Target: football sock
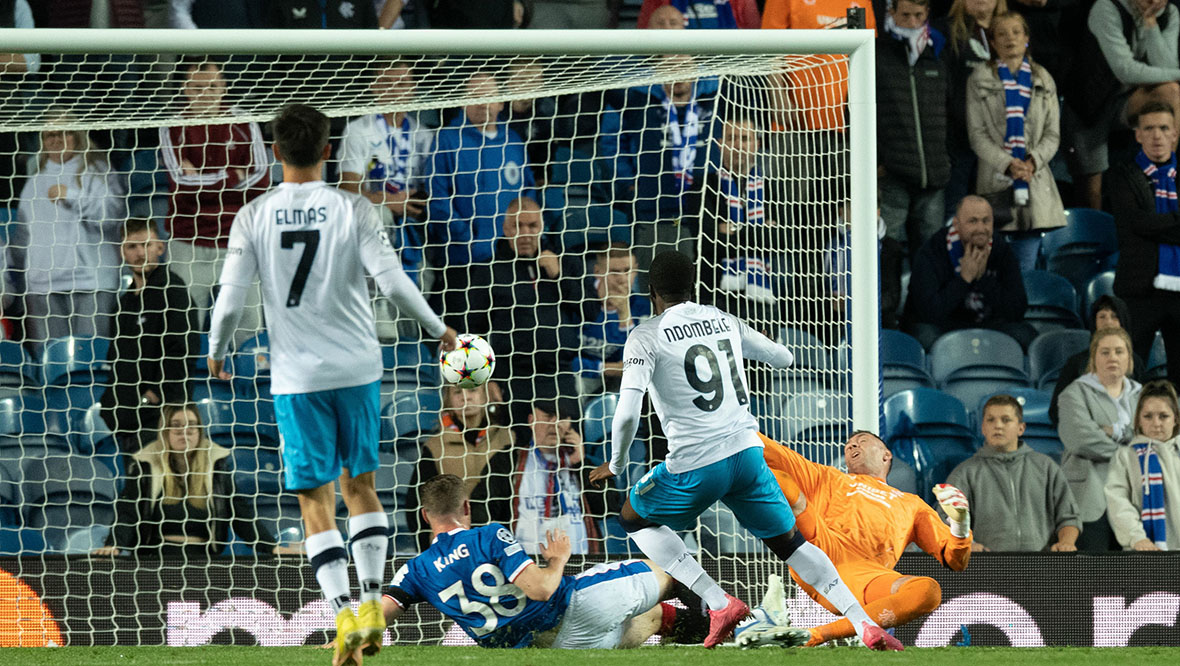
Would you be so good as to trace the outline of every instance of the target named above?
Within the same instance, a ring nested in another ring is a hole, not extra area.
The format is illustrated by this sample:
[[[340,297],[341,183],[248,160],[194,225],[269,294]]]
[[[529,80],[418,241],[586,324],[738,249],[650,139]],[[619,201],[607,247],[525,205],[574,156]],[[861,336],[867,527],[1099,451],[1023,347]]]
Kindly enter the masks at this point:
[[[715,611],[724,609],[729,603],[725,593],[692,556],[681,538],[667,526],[646,527],[629,534],[644,554],[662,568],[671,576],[682,583],[705,600],[709,609]]]
[[[380,601],[382,593],[382,580],[384,576],[389,542],[389,523],[387,514],[383,512],[371,512],[351,517],[348,522],[351,550],[361,591],[360,602]]]
[[[348,554],[345,548],[342,535],[336,530],[329,530],[308,536],[305,540],[306,552],[314,573],[324,595],[330,604],[334,618],[342,609],[350,607],[350,595],[348,575]]]
[[[936,609],[941,601],[941,588],[934,579],[923,577],[913,578],[902,585],[895,594],[890,592],[892,585],[898,578],[891,576],[880,576],[872,581],[866,591],[866,598],[877,598],[864,607],[867,614],[876,619],[879,625],[886,628],[900,626],[929,613]],[[851,637],[857,633],[852,623],[846,617],[814,628],[808,646],[815,646],[828,641]]]
[[[862,632],[861,622],[875,624],[840,577],[833,564],[824,552],[812,544],[803,542],[787,560],[790,567],[794,569],[801,579],[823,596],[843,615],[851,621],[859,636]]]

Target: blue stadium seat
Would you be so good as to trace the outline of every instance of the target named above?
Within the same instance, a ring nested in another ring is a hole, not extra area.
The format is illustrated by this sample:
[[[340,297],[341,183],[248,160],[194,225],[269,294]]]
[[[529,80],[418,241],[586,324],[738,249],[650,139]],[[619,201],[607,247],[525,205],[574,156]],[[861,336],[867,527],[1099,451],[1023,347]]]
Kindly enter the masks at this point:
[[[436,390],[424,390],[405,391],[395,394],[392,401],[381,410],[381,449],[385,451],[393,450],[408,440],[416,443],[423,436],[432,432],[437,428],[442,407],[440,393]]]
[[[1040,333],[1063,328],[1081,328],[1082,324],[1077,315],[1077,290],[1067,279],[1048,271],[1025,271],[1022,276],[1028,300],[1028,307],[1023,318]]]
[[[417,385],[428,386],[439,386],[440,379],[437,359],[426,346],[416,342],[401,342],[394,345],[382,345],[383,373],[383,383],[397,383],[412,387]]]
[[[922,387],[934,388],[934,382],[927,369],[926,353],[921,344],[913,337],[903,332],[884,328],[880,333],[879,355],[882,366],[883,396],[888,397],[903,390]]]
[[[41,380],[35,365],[27,355],[20,343],[9,340],[0,340],[0,387],[33,388],[41,386]]]
[[[225,447],[246,446],[260,446],[275,449],[279,447],[279,434],[273,408],[273,401],[261,399],[237,399],[230,402],[207,399],[203,399],[196,402],[209,439]]]
[[[27,435],[37,435],[52,431],[60,431],[60,428],[50,428],[46,421],[46,412],[44,402],[39,394],[28,391],[0,396],[0,435],[18,436]]]
[[[918,435],[973,439],[972,419],[963,404],[953,396],[933,389],[919,388],[903,391],[885,400],[883,409],[885,414],[885,440],[888,444],[893,438]]]
[[[243,495],[279,495],[283,490],[282,476],[283,472],[281,457],[276,451],[268,449],[255,449],[244,447],[232,449],[231,453],[233,464],[233,477],[236,492]]]
[[[560,243],[565,250],[571,251],[594,245],[601,245],[611,242],[628,242],[630,238],[630,230],[626,214],[613,208],[610,204],[585,202],[581,207],[572,201],[568,201],[562,217]],[[567,193],[567,199],[574,198]]]
[[[849,433],[848,429],[851,418],[851,404],[847,395],[833,392],[821,392],[789,396],[784,400],[785,434],[786,440],[792,444],[798,443],[828,445],[843,443]]]
[[[618,394],[608,393],[591,399],[586,405],[583,416],[582,428],[584,442],[599,442],[608,441],[612,426],[613,418],[618,402]]]
[[[394,516],[393,529],[394,548],[402,552],[417,552],[417,543],[409,531],[406,513],[416,511],[417,507],[410,506],[407,497],[410,482],[421,450],[415,445],[404,445],[391,452],[379,452],[379,466],[375,476],[378,497],[386,511]]]
[[[1118,245],[1113,215],[1097,210],[1077,208],[1066,210],[1067,226],[1047,233],[1042,240],[1042,250],[1048,270],[1066,278],[1077,288],[1082,288],[1089,279],[1101,272],[1115,267],[1117,261]]]
[[[240,394],[269,397],[271,380],[270,355],[268,334],[263,331],[240,344],[233,354],[232,376],[235,387]]]
[[[1088,351],[1091,332],[1080,329],[1065,329],[1042,333],[1031,344],[1028,351],[1030,377],[1035,387],[1040,389],[1051,388],[1055,385],[1061,370],[1067,360],[1079,352]]]
[[[110,378],[110,364],[106,361],[109,340],[105,338],[85,338],[68,337],[49,340],[42,351],[42,370],[44,385],[84,385],[109,383]]]
[[[21,508],[24,526],[42,529],[47,544],[55,551],[70,552],[70,543],[76,543],[76,531],[90,531],[93,526],[108,526],[114,523],[114,503],[118,493],[114,475],[107,466],[91,458],[75,455],[27,459],[22,467],[24,478],[22,486],[23,503]]]
[[[1088,327],[1093,325],[1091,318],[1091,312],[1094,304],[1102,295],[1113,295],[1113,285],[1116,271],[1108,270],[1094,276],[1084,286],[1082,307],[1079,313],[1082,320]]]
[[[779,333],[777,341],[787,347],[794,357],[793,368],[808,369],[831,369],[833,365],[826,345],[813,334],[793,328],[784,328]]]
[[[75,411],[71,413],[72,418],[69,424],[68,438],[72,449],[83,455],[94,455],[113,446],[118,449],[113,434],[101,416],[101,407],[98,403],[85,410]]]
[[[1147,367],[1142,375],[1144,382],[1167,378],[1167,358],[1166,351],[1162,337],[1158,332],[1153,342],[1147,362]]]
[[[935,342],[930,353],[932,374],[940,389],[956,397],[964,404],[978,405],[979,399],[983,396],[1011,386],[1029,386],[1029,380],[1025,370],[1024,352],[1017,341],[1000,332],[986,329],[965,329],[946,333]]]

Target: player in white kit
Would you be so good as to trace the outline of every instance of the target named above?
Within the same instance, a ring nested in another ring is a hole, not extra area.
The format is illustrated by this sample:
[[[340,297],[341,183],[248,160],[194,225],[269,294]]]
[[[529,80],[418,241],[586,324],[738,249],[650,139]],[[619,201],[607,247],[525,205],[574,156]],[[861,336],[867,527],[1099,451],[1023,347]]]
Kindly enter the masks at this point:
[[[794,360],[789,350],[761,335],[736,318],[716,308],[691,302],[697,270],[684,254],[671,250],[655,257],[649,271],[650,295],[655,316],[631,330],[625,345],[620,395],[612,426],[612,458],[592,472],[590,479],[596,484],[621,473],[639,422],[643,396],[647,391],[668,440],[668,457],[634,484],[620,513],[620,522],[645,555],[702,598],[709,608],[710,631],[703,645],[711,648],[723,641],[750,611],[746,604],[724,592],[693,557],[674,530],[691,529],[702,512],[720,499],[733,511],[738,521],[834,604],[852,623],[868,648],[901,650],[903,646],[870,618],[841,579],[829,558],[799,534],[791,508],[763,457],[757,422],[750,413],[742,360],[747,357],[784,369]],[[803,645],[810,636],[791,632],[781,638],[789,644]]]
[[[305,546],[314,573],[336,617],[337,637],[334,664],[361,663],[362,655],[379,651],[385,626],[381,600],[388,545],[388,518],[376,494],[373,475],[378,466],[379,394],[382,361],[365,274],[371,275],[381,290],[448,350],[454,348],[455,333],[440,320],[405,273],[380,224],[379,215],[367,198],[326,185],[321,179],[323,163],[329,156],[329,119],[311,107],[297,104],[283,108],[274,122],[274,154],[283,164],[283,183],[242,208],[235,218],[210,330],[210,374],[230,379],[222,365],[248,290],[260,279],[270,344],[272,383],[287,488],[298,493],[306,535]],[[359,618],[351,612],[347,549],[335,521],[335,482],[338,478],[350,516],[348,529],[361,592]]]

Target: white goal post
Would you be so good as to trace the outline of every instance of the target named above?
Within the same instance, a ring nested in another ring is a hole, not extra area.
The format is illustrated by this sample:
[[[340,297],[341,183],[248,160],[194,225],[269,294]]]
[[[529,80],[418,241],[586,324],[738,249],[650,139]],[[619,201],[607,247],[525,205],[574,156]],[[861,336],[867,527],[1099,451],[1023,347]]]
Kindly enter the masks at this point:
[[[590,115],[589,156],[579,157],[577,150],[548,150],[536,165],[544,173],[535,187],[547,239],[553,240],[560,263],[572,255],[586,272],[578,284],[588,287],[576,297],[586,301],[608,298],[595,290],[606,281],[620,218],[636,265],[644,265],[662,242],[656,231],[642,241],[638,208],[645,195],[624,189],[627,179],[638,180],[645,147],[628,154],[623,142],[627,112],[661,110],[656,96],[637,103],[632,99],[584,109],[581,95],[605,97],[611,91],[674,86],[681,82],[711,81],[718,108],[727,103],[736,117],[747,119],[778,104],[776,96],[791,96],[793,85],[822,87],[832,82],[809,73],[837,62],[847,99],[814,92],[811,99],[837,122],[822,130],[781,125],[774,130],[793,146],[783,152],[807,166],[803,168],[783,167],[767,175],[767,192],[758,191],[759,203],[791,210],[791,233],[750,235],[766,254],[811,254],[773,269],[773,278],[791,286],[775,297],[792,304],[762,318],[755,327],[792,345],[788,330],[819,322],[835,333],[831,336],[805,334],[807,349],[793,349],[803,366],[786,381],[763,374],[751,382],[765,431],[821,462],[837,464],[843,459],[837,441],[793,440],[790,433],[805,430],[813,411],[783,412],[790,398],[825,385],[817,394],[837,396],[851,407],[848,411],[831,409],[827,415],[842,419],[838,431],[847,435],[852,429],[877,432],[881,426],[880,407],[877,177],[874,36],[873,30],[753,30],[473,31],[123,30],[0,29],[0,52],[57,56],[58,69],[0,78],[0,135],[20,136],[16,151],[0,143],[0,159],[14,161],[20,152],[28,194],[15,190],[9,211],[0,199],[0,222],[10,263],[0,267],[26,285],[6,285],[8,300],[16,290],[18,303],[31,288],[33,273],[46,268],[21,255],[26,263],[13,263],[13,251],[37,244],[25,233],[14,235],[39,210],[54,210],[62,191],[33,187],[48,158],[41,153],[41,135],[72,132],[109,138],[110,146],[102,146],[105,162],[97,170],[77,175],[78,184],[96,173],[119,181],[110,191],[129,201],[138,177],[143,201],[138,214],[126,203],[105,231],[70,241],[81,247],[89,243],[103,269],[117,275],[121,267],[118,247],[123,218],[142,217],[171,232],[170,210],[179,181],[190,178],[193,189],[215,180],[180,157],[165,157],[159,144],[140,142],[145,135],[162,144],[171,140],[167,132],[219,125],[241,127],[255,125],[254,135],[230,136],[226,147],[251,143],[257,163],[229,176],[224,191],[212,192],[214,202],[242,197],[241,191],[257,185],[260,190],[278,183],[279,169],[262,150],[263,130],[256,129],[273,119],[278,108],[293,102],[309,103],[333,119],[333,148],[343,152],[346,121],[400,112],[433,118],[431,131],[440,134],[449,125],[444,110],[485,105],[505,105],[507,114],[515,101],[565,97],[573,99],[573,105],[550,116],[551,121],[569,120],[572,125]],[[117,580],[133,586],[131,607],[100,592],[110,584],[103,576],[102,564],[92,566],[67,557],[64,565],[50,555],[84,553],[100,545],[111,524],[112,492],[133,449],[99,451],[99,438],[113,438],[97,418],[100,382],[112,382],[110,368],[97,369],[105,357],[93,359],[94,370],[83,368],[83,355],[101,347],[77,347],[65,362],[47,361],[49,344],[66,337],[52,333],[33,335],[26,325],[23,339],[0,340],[0,347],[29,359],[24,367],[0,353],[0,423],[11,424],[0,435],[0,584],[6,574],[27,581],[44,600],[55,599],[66,616],[57,618],[66,641],[80,643],[164,642],[191,645],[214,640],[224,623],[253,632],[260,645],[300,644],[313,632],[329,627],[325,606],[316,598],[314,581],[290,565],[304,562],[291,559],[278,565],[260,560],[256,574],[235,573],[232,561],[215,560],[209,567],[180,567],[170,573],[167,563],[131,568],[117,560],[113,567]],[[383,446],[387,429],[398,437],[398,444],[382,450],[385,469],[383,503],[398,515],[393,556],[403,558],[417,549],[416,534],[405,516],[407,496],[419,474],[417,453],[445,422],[440,421],[436,360],[427,355],[416,328],[389,309],[377,312],[378,332],[390,353],[385,358],[388,386],[383,398]],[[194,375],[191,398],[202,403],[201,419],[220,418],[218,434],[240,464],[237,436],[244,435],[268,450],[254,459],[256,478],[244,479],[241,466],[235,478],[241,492],[256,498],[270,492],[267,512],[256,510],[283,540],[285,496],[276,466],[278,437],[270,401],[266,332],[259,320],[256,328],[236,338],[229,364],[238,379],[219,394],[209,379]],[[756,603],[769,573],[785,574],[785,567],[725,516],[712,515],[696,529],[697,545],[708,568],[728,590],[731,586],[747,600]],[[211,116],[183,112],[182,62],[217,57],[233,75],[223,110]],[[439,198],[433,193],[420,204],[432,217],[422,223],[424,257],[415,276],[426,293],[447,304],[447,272],[456,264],[446,240],[452,229],[437,225],[430,208]],[[593,410],[602,407],[607,374],[603,369],[593,397],[579,387],[584,436],[601,456],[609,443],[609,413]],[[416,93],[411,97],[382,99],[372,93],[373,71],[392,68],[391,62],[416,70]],[[106,503],[89,515],[92,540],[67,530],[50,540],[52,514],[73,520],[70,493],[93,497],[96,505]],[[392,639],[407,642],[436,642],[445,632],[438,616],[423,613]],[[724,157],[719,136],[706,136],[703,120],[698,153],[684,152],[677,158],[708,167]],[[676,219],[671,243],[696,248],[699,276],[712,269],[721,274],[718,257],[702,257],[703,233],[691,238]],[[610,558],[632,553],[632,549],[607,527],[602,549],[590,553]],[[489,71],[500,85],[491,93],[472,91],[463,82]],[[397,393],[405,373],[434,395],[430,400]],[[350,171],[337,151],[329,163],[330,185]],[[198,248],[185,255],[174,254],[175,234],[168,250],[169,261],[205,262]],[[253,553],[241,533],[225,552],[247,557]],[[729,193],[728,205],[748,224],[749,203],[732,203],[740,194]],[[24,539],[29,530],[44,530],[46,542],[32,547],[11,535]],[[568,241],[567,219],[586,225],[580,240]],[[508,199],[502,199],[493,227],[501,238]],[[76,371],[95,384],[88,392],[65,376]],[[794,285],[823,284],[825,290],[838,282],[837,297]],[[189,365],[200,366],[203,353],[194,344],[186,354]],[[798,606],[802,618],[819,620],[818,606]],[[29,485],[41,484],[32,504],[20,505]],[[74,470],[86,455],[110,465],[111,471],[101,471],[98,461]],[[416,457],[412,462],[397,457],[408,439]],[[86,597],[85,603],[67,604],[73,585]],[[83,482],[104,483],[104,493],[87,493]],[[87,293],[114,295],[119,287],[98,286]],[[199,601],[179,593],[191,589],[202,589],[206,595]],[[29,429],[30,418],[38,409],[46,411],[43,421]],[[514,335],[519,329],[490,331],[493,348],[499,344],[495,334]],[[66,400],[66,414],[52,414],[54,400]],[[789,247],[788,239],[805,237],[807,249]],[[590,367],[603,367],[610,362],[603,355],[589,360]],[[512,78],[534,67],[544,76]],[[534,320],[527,329],[539,336],[544,325]],[[50,258],[57,236],[50,236],[44,248]],[[508,304],[490,299],[488,309],[504,309]],[[505,377],[506,388],[515,380],[533,381],[533,377]],[[561,304],[582,313],[583,301]],[[69,459],[57,468],[57,479],[53,468],[59,454]],[[528,165],[512,164],[521,180]],[[207,312],[208,305],[194,302],[193,312]],[[827,244],[839,236],[844,244],[833,250]],[[30,472],[32,459],[43,460],[38,471]],[[465,247],[474,247],[480,240],[472,233]],[[825,362],[809,366],[807,359],[823,356]],[[152,610],[136,613],[126,609],[145,605]],[[88,82],[102,80],[102,86],[87,90]],[[410,346],[421,356],[401,356]],[[55,579],[58,566],[64,566],[67,575]],[[152,585],[165,590],[152,600]],[[654,175],[667,180],[669,166]],[[41,580],[52,580],[52,587],[36,587]],[[304,585],[292,584],[293,576],[303,576]],[[815,109],[796,106],[790,111],[801,113]],[[146,152],[152,155],[150,163],[138,162]],[[596,228],[596,214],[609,221]],[[646,294],[639,287],[632,294],[641,300]],[[474,248],[467,250],[472,265],[476,263]],[[686,137],[690,122],[681,116]],[[505,368],[515,361],[500,356]],[[610,320],[604,305],[598,315]],[[724,206],[726,193],[714,197]],[[663,220],[642,220],[657,227]],[[600,240],[591,252],[591,236]],[[60,451],[50,439],[56,439],[66,451]],[[25,317],[33,317],[31,306],[26,306]],[[577,356],[579,349],[559,349]],[[585,138],[575,126],[572,136]],[[389,144],[394,156],[402,148]],[[586,517],[604,521],[587,510]],[[695,218],[701,209],[684,213]],[[216,283],[205,280],[206,292]],[[529,427],[517,420],[518,431]],[[227,163],[220,171],[235,171]],[[800,79],[786,76],[801,71]],[[449,199],[463,199],[457,191]],[[630,469],[626,478],[638,479]],[[665,106],[664,114],[678,113]],[[596,427],[597,440],[588,433]],[[578,372],[565,366],[560,372]],[[563,190],[551,198],[551,190]]]

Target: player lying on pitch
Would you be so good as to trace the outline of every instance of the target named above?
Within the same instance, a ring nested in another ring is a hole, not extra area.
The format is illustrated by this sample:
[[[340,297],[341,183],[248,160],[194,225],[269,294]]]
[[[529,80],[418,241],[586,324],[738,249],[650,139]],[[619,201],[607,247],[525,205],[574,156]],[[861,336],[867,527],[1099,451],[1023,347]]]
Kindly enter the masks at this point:
[[[936,609],[941,603],[941,588],[933,578],[902,575],[893,569],[902,553],[911,541],[952,570],[963,571],[969,563],[972,542],[967,499],[957,488],[943,483],[933,489],[951,523],[949,528],[921,497],[894,489],[885,482],[893,457],[881,439],[867,431],[855,432],[843,446],[848,473],[811,461],[763,435],[763,456],[792,507],[800,533],[830,556],[839,574],[870,616],[884,628],[903,625]],[[738,628],[738,643],[745,646],[789,641],[775,636],[782,631],[782,620],[756,613],[764,620]],[[808,647],[856,635],[852,622],[845,618],[812,629]],[[791,576],[810,596],[832,613],[840,614],[826,598],[801,580],[792,567]]]
[[[446,474],[431,478],[420,487],[422,513],[434,536],[429,548],[399,568],[383,601],[386,624],[391,625],[412,603],[427,602],[456,623],[480,646],[514,648],[535,646],[572,649],[637,647],[656,633],[666,636],[682,629],[675,624],[691,625],[700,620],[699,633],[703,636],[706,623],[695,614],[659,602],[673,595],[674,580],[652,562],[635,559],[597,565],[574,577],[562,574],[570,553],[569,538],[563,533],[549,533],[541,552],[549,566],[540,569],[507,529],[497,523],[472,529],[469,498],[464,482],[457,476]]]

